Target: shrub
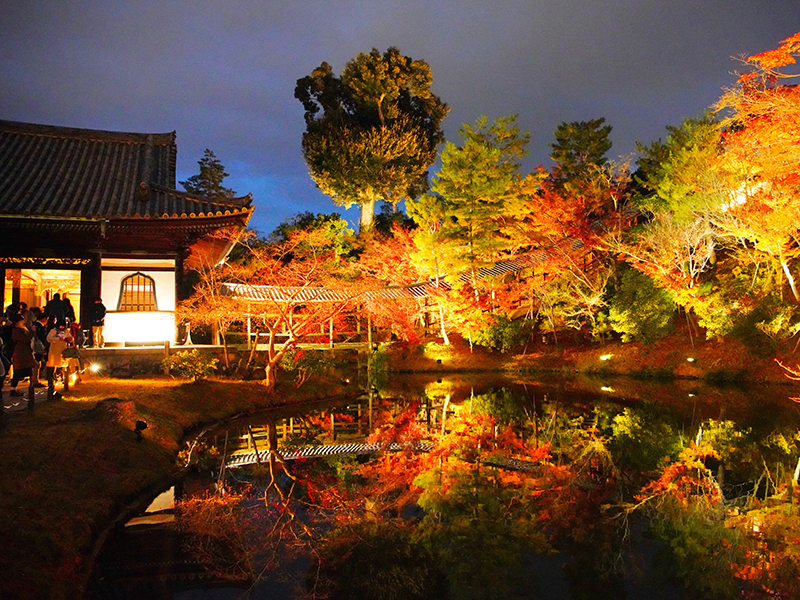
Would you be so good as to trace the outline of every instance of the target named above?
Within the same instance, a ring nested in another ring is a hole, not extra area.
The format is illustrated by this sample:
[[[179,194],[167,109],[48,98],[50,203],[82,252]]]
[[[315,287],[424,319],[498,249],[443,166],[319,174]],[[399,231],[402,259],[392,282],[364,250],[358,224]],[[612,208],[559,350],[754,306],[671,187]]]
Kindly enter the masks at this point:
[[[610,320],[614,330],[621,334],[623,342],[640,341],[651,343],[669,334],[672,330],[674,313],[676,305],[665,290],[656,286],[648,276],[632,268],[627,268],[623,274],[619,289],[612,299],[609,314]]]
[[[340,362],[335,359],[335,357],[324,351],[306,351],[295,348],[286,353],[282,358],[280,365],[283,370],[296,372],[295,384],[298,388],[304,383],[313,375],[320,374],[331,370],[339,366]]]
[[[520,346],[526,342],[532,333],[534,326],[534,322],[529,319],[519,319],[513,320],[503,316],[497,316],[493,324],[487,326],[473,334],[473,343],[504,352],[508,352],[514,348]]]
[[[162,361],[162,367],[170,373],[174,373],[181,377],[192,379],[194,381],[201,379],[213,373],[217,367],[218,359],[209,357],[201,353],[197,349],[190,351],[183,351],[172,355]]]

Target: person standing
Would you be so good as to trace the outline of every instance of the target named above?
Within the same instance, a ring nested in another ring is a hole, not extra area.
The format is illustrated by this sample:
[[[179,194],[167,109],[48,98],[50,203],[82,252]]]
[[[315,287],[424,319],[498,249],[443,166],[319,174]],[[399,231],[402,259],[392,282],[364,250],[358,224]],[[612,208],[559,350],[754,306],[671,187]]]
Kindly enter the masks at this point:
[[[32,311],[29,310],[26,302],[21,301],[18,305],[19,307],[18,312],[23,316],[25,323],[26,328],[32,331],[33,329],[33,323],[35,319],[35,316]]]
[[[45,312],[53,317],[58,321],[66,320],[66,308],[59,293],[55,293],[50,301],[48,301],[45,307]]]
[[[37,380],[41,376],[45,376],[46,372],[46,364],[48,344],[47,340],[48,320],[53,318],[40,311],[37,315],[32,330],[34,334],[33,348],[35,357],[39,363]]]
[[[94,348],[104,348],[104,339],[103,335],[104,321],[107,310],[103,303],[101,298],[97,298],[91,310],[92,339]]]
[[[69,325],[72,325],[76,323],[76,314],[71,302],[66,293],[64,293],[61,300],[64,306],[65,317]]]
[[[47,361],[48,398],[61,398],[60,394],[55,393],[54,388],[54,384],[56,369],[61,370],[63,379],[66,380],[69,375],[67,367],[68,362],[62,353],[73,340],[68,328],[66,321],[60,320],[49,330],[46,338],[49,345]]]
[[[38,370],[38,364],[34,356],[32,346],[33,332],[26,327],[23,315],[17,314],[12,317],[12,337],[14,344],[12,359],[13,373],[10,384],[12,388],[10,392],[10,396],[23,396],[23,393],[16,390],[17,385],[19,381],[26,377],[30,378],[31,387],[34,387],[38,382],[36,378],[38,374],[33,372],[34,367]]]

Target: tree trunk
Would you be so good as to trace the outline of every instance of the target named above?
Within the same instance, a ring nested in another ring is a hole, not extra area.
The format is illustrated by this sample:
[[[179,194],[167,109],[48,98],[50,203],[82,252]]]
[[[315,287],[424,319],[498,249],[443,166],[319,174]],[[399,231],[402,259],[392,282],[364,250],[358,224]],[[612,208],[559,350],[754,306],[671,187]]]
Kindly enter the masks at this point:
[[[364,201],[360,205],[360,216],[359,233],[371,230],[373,226],[374,216],[374,211],[376,199],[374,197]]]
[[[268,355],[268,359],[265,368],[265,380],[263,385],[266,387],[268,392],[273,392],[275,385],[278,366],[283,356],[287,352],[296,339],[290,335],[289,339],[285,342],[276,350],[275,345],[275,328],[270,328],[270,333]]]
[[[227,329],[223,327],[219,326],[217,330],[221,332],[221,337],[222,341],[223,351],[226,373],[229,372],[230,368],[228,353],[228,349],[226,337],[225,333]]]
[[[268,392],[272,392],[274,389],[276,381],[276,373],[275,373],[277,362],[275,359],[275,327],[269,327],[269,337],[267,358],[267,362],[265,366],[265,376],[264,385],[267,389]]]
[[[786,276],[793,294],[795,301],[800,302],[800,295],[798,292],[795,281],[789,269],[787,261],[783,258],[781,258],[780,261],[783,271]]]
[[[445,324],[444,316],[444,312],[441,304],[439,304],[440,322],[441,334],[445,345],[450,345],[449,339],[447,335]]]
[[[268,361],[265,367],[265,379],[263,385],[267,388],[267,392],[271,393],[274,389],[276,381],[276,366],[271,363],[273,362]]]

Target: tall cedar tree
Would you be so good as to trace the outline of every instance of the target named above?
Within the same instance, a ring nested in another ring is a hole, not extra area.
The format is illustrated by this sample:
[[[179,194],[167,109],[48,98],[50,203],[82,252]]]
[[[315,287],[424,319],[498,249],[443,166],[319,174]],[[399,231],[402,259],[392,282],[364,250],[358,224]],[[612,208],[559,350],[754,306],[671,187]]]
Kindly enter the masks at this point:
[[[604,125],[605,119],[599,118],[594,120],[579,122],[562,122],[556,129],[554,134],[555,142],[550,144],[552,152],[551,158],[556,164],[552,172],[553,178],[562,182],[582,180],[591,175],[592,168],[606,163],[606,155],[612,145],[609,136],[613,127],[609,125]]]
[[[372,228],[375,201],[382,200],[395,204],[402,199],[415,197],[427,190],[427,169],[435,160],[437,146],[445,139],[440,126],[449,109],[431,90],[432,77],[428,63],[401,55],[397,48],[391,47],[383,54],[374,48],[369,54],[360,54],[346,65],[340,78],[334,75],[331,66],[324,62],[308,76],[297,80],[295,96],[304,105],[306,128],[302,142],[303,152],[311,176],[319,188],[339,205],[359,204],[361,208],[360,226],[363,231]]]
[[[517,172],[528,140],[528,134],[520,134],[516,125],[516,115],[499,119],[489,126],[485,117],[480,117],[474,127],[465,124],[460,132],[463,142],[460,148],[449,142],[441,154],[442,168],[434,178],[431,193],[406,203],[407,210],[418,226],[413,238],[418,249],[414,256],[419,269],[438,280],[443,277],[456,288],[437,297],[442,335],[447,342],[445,317],[467,334],[486,325],[485,310],[492,307],[486,302],[497,293],[495,283],[481,276],[481,269],[490,267],[513,249],[512,224],[516,216],[512,213],[519,205],[515,200],[522,186],[522,179]]]
[[[472,291],[477,295],[482,284],[479,279],[479,269],[492,266],[509,249],[508,224],[513,217],[509,212],[513,200],[519,192],[520,178],[517,172],[529,138],[528,134],[520,134],[516,124],[516,116],[500,118],[489,127],[485,117],[479,118],[475,127],[465,124],[460,132],[464,142],[459,148],[449,142],[441,154],[442,168],[434,178],[431,193],[419,201],[407,203],[407,208],[420,229],[416,240],[422,251],[432,258],[435,253],[437,274],[446,274],[453,284],[464,274],[468,275]],[[428,233],[433,223],[435,233],[431,237]]]
[[[604,118],[584,122],[561,123],[554,132],[553,158],[556,162],[549,175],[542,179],[535,192],[524,197],[527,204],[521,235],[533,247],[544,249],[547,258],[540,271],[550,274],[531,280],[532,291],[541,301],[541,309],[551,326],[588,327],[593,335],[598,335],[597,313],[605,306],[607,282],[615,270],[615,254],[607,251],[609,241],[625,226],[622,211],[628,192],[629,176],[625,167],[619,168],[607,161],[606,152],[611,148],[610,126],[603,126]]]
[[[207,197],[233,197],[235,194],[234,190],[223,186],[222,183],[225,178],[229,176],[229,173],[225,172],[225,168],[210,149],[205,149],[203,158],[198,161],[200,169],[199,173],[190,177],[184,181],[179,181],[186,191],[192,194]]]

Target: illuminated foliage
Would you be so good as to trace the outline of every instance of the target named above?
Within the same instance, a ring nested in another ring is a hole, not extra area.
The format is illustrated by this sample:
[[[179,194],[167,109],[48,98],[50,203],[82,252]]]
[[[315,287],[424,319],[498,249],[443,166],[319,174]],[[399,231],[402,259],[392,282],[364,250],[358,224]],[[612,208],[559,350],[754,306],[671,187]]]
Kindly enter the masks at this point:
[[[162,361],[162,365],[167,371],[176,373],[182,377],[188,378],[194,381],[210,375],[216,371],[218,359],[202,354],[196,349],[189,352],[178,352],[166,358]]]
[[[635,340],[651,343],[665,336],[672,331],[675,305],[667,292],[655,286],[650,278],[633,269],[629,268],[622,273],[619,287],[611,301],[609,312],[610,323],[614,330],[622,334],[622,342]]]
[[[524,180],[518,173],[519,162],[524,155],[528,136],[519,133],[515,117],[502,118],[489,125],[485,117],[481,117],[474,127],[465,124],[460,132],[463,138],[461,147],[448,143],[441,156],[442,168],[434,178],[431,192],[414,201],[407,202],[407,210],[418,226],[414,233],[416,249],[412,257],[420,272],[437,281],[445,279],[453,290],[443,290],[437,296],[443,335],[447,326],[455,328],[471,339],[472,333],[485,325],[484,313],[493,311],[495,303],[501,303],[504,291],[498,278],[486,276],[480,272],[514,253],[516,242],[512,232]]]
[[[552,145],[556,164],[549,175],[540,168],[535,174],[540,179],[528,178],[528,193],[522,196],[524,218],[520,220],[520,245],[532,249],[545,249],[547,259],[540,269],[542,274],[531,281],[532,289],[541,302],[541,311],[546,315],[545,330],[568,328],[581,330],[596,338],[601,338],[606,331],[604,320],[608,280],[615,276],[617,260],[613,242],[628,225],[625,209],[629,192],[629,177],[626,165],[616,165],[607,161],[605,154],[610,148],[610,126],[602,126],[603,118],[588,122],[562,123],[555,131],[556,143]]]
[[[250,317],[255,326],[257,335],[267,333],[267,350],[265,386],[274,389],[277,369],[286,354],[295,348],[298,342],[312,335],[319,336],[328,331],[331,321],[341,320],[363,291],[350,257],[352,232],[338,215],[328,216],[322,215],[306,223],[301,218],[289,224],[273,237],[272,243],[244,237],[239,240],[242,246],[237,261],[204,270],[194,296],[182,304],[180,314],[193,322],[208,322],[220,325],[223,331],[234,321]],[[223,283],[286,287],[286,293],[268,297],[263,303],[256,305],[222,294]],[[325,302],[316,301],[315,290],[326,285],[336,287],[340,292],[338,298]]]
[[[499,314],[492,323],[473,333],[473,339],[474,343],[504,352],[523,346],[528,342],[533,332],[534,322],[530,319],[519,319],[513,320]]]
[[[639,168],[635,176],[640,185],[640,191],[636,199],[636,205],[647,217],[646,222],[630,230],[620,241],[619,249],[626,261],[653,279],[657,285],[673,294],[679,304],[690,309],[697,303],[698,287],[704,275],[716,262],[717,235],[708,217],[709,207],[718,202],[721,186],[719,178],[712,168],[717,157],[720,137],[719,125],[709,118],[685,120],[680,127],[669,127],[666,143],[659,141],[646,148],[640,148],[643,154],[638,162]]]
[[[584,122],[563,122],[555,129],[554,136],[556,141],[550,145],[552,151],[551,158],[556,164],[553,173],[554,178],[565,184],[586,180],[590,178],[593,170],[604,165],[607,161],[606,153],[613,147],[609,137],[612,129],[611,125],[604,125],[605,119],[600,118]]]
[[[504,231],[506,220],[514,217],[509,214],[507,203],[515,196],[520,179],[517,173],[519,162],[524,155],[528,136],[519,133],[514,117],[501,118],[489,126],[485,117],[481,117],[474,127],[465,124],[460,132],[464,142],[458,147],[449,142],[441,154],[442,168],[433,179],[432,190],[425,200],[410,203],[410,213],[423,231],[433,223],[435,235],[430,238],[420,237],[417,241],[418,246],[427,243],[439,248],[437,269],[449,277],[452,284],[459,285],[458,277],[464,273],[468,274],[470,288],[476,295],[486,284],[479,278],[479,270],[493,265],[510,247]]]
[[[798,34],[783,41],[779,48],[749,58],[747,62],[754,70],[740,77],[738,85],[725,93],[716,107],[727,115],[724,121],[726,128],[722,161],[732,180],[728,198],[714,224],[732,238],[746,240],[753,251],[770,258],[780,265],[795,300],[800,301],[791,263],[799,254],[797,222],[800,217],[800,203],[797,199],[800,188],[800,144],[796,143],[800,135],[800,90],[796,86],[779,83],[783,78],[794,76],[781,71],[781,67],[794,63],[794,59],[800,52]]]

